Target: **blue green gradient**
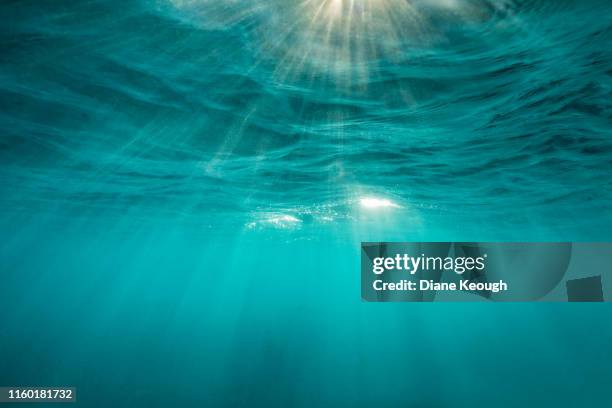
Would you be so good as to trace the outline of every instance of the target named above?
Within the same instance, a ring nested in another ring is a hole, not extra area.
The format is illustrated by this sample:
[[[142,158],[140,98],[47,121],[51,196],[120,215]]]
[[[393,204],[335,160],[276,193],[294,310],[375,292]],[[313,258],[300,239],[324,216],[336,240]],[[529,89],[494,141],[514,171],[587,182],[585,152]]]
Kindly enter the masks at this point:
[[[606,1],[464,1],[460,9],[423,8],[414,29],[349,34],[350,41],[329,41],[292,29],[291,3],[216,1],[4,1],[0,7],[0,232],[0,385],[77,386],[79,407],[245,406],[562,407],[610,405],[612,372],[611,306],[603,304],[371,304],[360,302],[360,241],[607,241],[612,229],[610,170],[612,163],[612,52],[611,3]],[[362,197],[382,197],[395,205],[384,208],[363,208]],[[320,49],[300,63],[296,56],[314,43]],[[376,54],[358,53],[360,41],[378,50]]]

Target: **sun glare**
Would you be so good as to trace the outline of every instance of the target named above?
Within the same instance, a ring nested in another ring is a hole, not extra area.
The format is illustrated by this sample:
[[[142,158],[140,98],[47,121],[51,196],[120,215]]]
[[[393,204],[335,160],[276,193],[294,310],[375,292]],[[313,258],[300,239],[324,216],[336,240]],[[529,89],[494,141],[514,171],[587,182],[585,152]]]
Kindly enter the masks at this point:
[[[372,209],[393,208],[400,208],[400,206],[392,201],[388,199],[384,198],[370,197],[362,197],[359,202],[362,208],[369,209],[374,210]]]

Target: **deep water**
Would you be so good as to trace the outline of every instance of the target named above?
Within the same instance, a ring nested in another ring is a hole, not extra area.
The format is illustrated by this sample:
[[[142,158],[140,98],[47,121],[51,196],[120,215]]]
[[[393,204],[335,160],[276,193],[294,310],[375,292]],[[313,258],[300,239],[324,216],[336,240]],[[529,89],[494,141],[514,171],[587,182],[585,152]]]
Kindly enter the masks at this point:
[[[0,385],[70,385],[78,387],[79,407],[135,406],[399,406],[430,407],[607,406],[612,399],[607,385],[612,381],[611,310],[607,305],[533,304],[368,304],[359,299],[359,241],[609,241],[612,225],[612,3],[608,1],[362,0],[269,0],[2,1],[0,3]]]

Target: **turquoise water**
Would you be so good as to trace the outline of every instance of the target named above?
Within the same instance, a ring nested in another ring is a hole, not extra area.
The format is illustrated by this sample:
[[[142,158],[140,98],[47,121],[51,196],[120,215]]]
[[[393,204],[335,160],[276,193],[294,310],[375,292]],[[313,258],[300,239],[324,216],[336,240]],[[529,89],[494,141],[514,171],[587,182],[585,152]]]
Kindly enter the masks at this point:
[[[427,407],[605,406],[612,398],[606,386],[612,381],[610,308],[604,305],[470,304],[363,304],[359,298],[359,242],[364,241],[609,241],[612,228],[612,95],[612,5],[608,1],[340,0],[319,1],[145,0],[141,1],[4,1],[0,6],[0,228],[0,385],[74,385],[81,406],[404,406]]]

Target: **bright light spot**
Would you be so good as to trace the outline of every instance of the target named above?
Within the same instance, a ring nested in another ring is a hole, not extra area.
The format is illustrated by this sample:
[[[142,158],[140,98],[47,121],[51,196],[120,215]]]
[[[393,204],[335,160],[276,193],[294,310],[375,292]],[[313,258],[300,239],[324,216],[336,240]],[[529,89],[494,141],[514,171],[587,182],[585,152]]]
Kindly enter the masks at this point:
[[[281,215],[277,217],[273,217],[268,220],[268,222],[281,226],[285,224],[293,224],[301,222],[299,219],[293,216],[289,215]]]
[[[288,229],[292,229],[300,227],[302,223],[302,220],[294,216],[285,214],[270,214],[266,215],[263,215],[257,220],[249,223],[245,226],[249,229],[262,228],[269,227],[267,228]]]
[[[360,199],[360,203],[361,207],[368,209],[393,208],[400,208],[399,205],[387,199],[382,198],[370,197],[364,197]]]

